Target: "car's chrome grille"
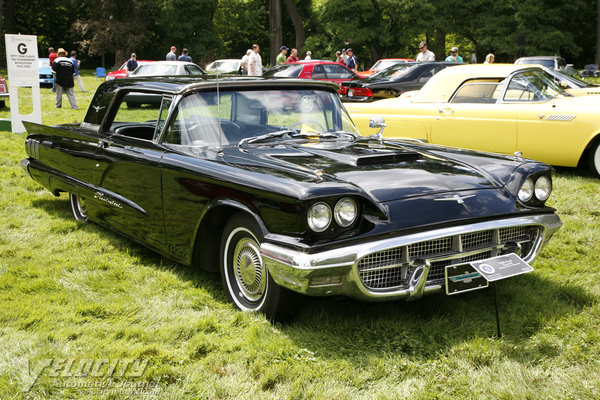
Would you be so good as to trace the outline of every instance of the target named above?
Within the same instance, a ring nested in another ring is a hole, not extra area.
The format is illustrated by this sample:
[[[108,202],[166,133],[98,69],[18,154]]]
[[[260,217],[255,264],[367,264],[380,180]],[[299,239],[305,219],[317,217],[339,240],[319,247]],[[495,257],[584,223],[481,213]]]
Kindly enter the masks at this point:
[[[429,261],[431,265],[427,279],[427,284],[444,284],[444,270],[447,265],[464,263],[492,257],[501,254],[503,248],[520,246],[522,258],[529,258],[540,233],[540,226],[518,226],[496,229],[465,233],[419,242],[384,250],[367,255],[358,261],[358,270],[361,281],[370,290],[393,290],[406,287],[414,264]]]

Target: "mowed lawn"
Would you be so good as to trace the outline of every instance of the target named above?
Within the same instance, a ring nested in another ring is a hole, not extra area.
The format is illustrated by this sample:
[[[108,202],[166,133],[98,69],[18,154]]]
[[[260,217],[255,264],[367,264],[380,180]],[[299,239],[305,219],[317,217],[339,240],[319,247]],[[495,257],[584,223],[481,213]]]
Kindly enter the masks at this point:
[[[180,265],[94,224],[79,224],[71,218],[67,195],[56,198],[28,177],[18,163],[25,155],[23,134],[1,132],[0,141],[0,399],[112,399],[135,398],[178,399],[306,399],[595,399],[600,398],[600,182],[583,169],[557,169],[550,204],[558,210],[564,225],[533,264],[534,272],[497,284],[503,338],[497,338],[492,290],[484,290],[457,296],[434,295],[414,303],[396,302],[367,304],[345,299],[306,299],[300,316],[287,325],[273,325],[260,315],[241,313],[226,301],[219,276]],[[84,71],[86,88],[92,91],[76,94],[80,111],[70,110],[65,96],[62,110],[54,109],[51,89],[42,89],[43,123],[81,122],[97,84],[90,71]],[[139,371],[109,369],[109,365],[128,366],[134,359]],[[9,110],[1,110],[0,118],[8,118]]]

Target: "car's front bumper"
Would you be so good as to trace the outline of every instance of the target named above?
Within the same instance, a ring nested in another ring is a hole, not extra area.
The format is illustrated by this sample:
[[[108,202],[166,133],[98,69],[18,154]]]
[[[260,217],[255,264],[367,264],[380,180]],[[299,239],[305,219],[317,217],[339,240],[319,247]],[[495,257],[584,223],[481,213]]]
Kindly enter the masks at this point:
[[[509,237],[504,233],[520,229],[527,229],[537,232],[527,245],[526,254],[520,254],[526,262],[532,261],[539,251],[562,225],[559,217],[553,214],[523,216],[432,230],[373,241],[315,253],[302,252],[270,243],[262,243],[261,250],[263,259],[271,275],[277,284],[306,295],[317,296],[343,295],[362,300],[371,301],[398,299],[414,300],[425,294],[440,291],[444,288],[444,283],[439,274],[444,265],[464,263],[500,254],[514,245],[512,241],[503,244],[501,237]],[[378,275],[376,279],[383,279],[394,274],[404,276],[395,286],[373,288],[372,276],[365,279],[365,260],[379,260],[384,259],[390,265],[370,266]],[[416,248],[428,248],[420,257],[411,257],[409,252]],[[449,251],[435,253],[444,241],[448,244]],[[433,264],[436,269],[435,276],[429,276]],[[478,235],[489,239],[479,241]]]

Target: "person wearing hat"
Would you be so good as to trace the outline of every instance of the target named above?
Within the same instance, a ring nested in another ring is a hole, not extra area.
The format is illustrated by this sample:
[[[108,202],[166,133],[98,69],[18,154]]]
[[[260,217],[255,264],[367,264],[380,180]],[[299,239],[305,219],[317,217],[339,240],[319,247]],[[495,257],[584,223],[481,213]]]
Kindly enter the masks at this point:
[[[353,72],[357,73],[357,59],[355,55],[354,56],[353,51],[350,47],[347,51],[348,57],[346,61],[346,67],[353,71]]]
[[[126,66],[125,68],[129,75],[138,67],[137,56],[136,58],[136,53],[132,53],[130,59],[127,61]]]
[[[170,51],[167,53],[166,58],[167,61],[175,61],[177,60],[176,51],[177,50],[175,46],[171,46]]]
[[[67,57],[67,53],[63,48],[59,48],[57,52],[57,57],[52,65],[52,69],[55,73],[56,91],[56,99],[55,108],[62,108],[62,93],[65,91],[72,109],[78,109],[75,98],[74,91],[74,77],[75,69],[72,60]]]
[[[447,62],[457,62],[462,63],[463,61],[462,57],[459,55],[458,54],[458,48],[456,47],[452,47],[450,52],[451,54],[444,60]]]
[[[280,48],[280,52],[276,58],[276,64],[285,64],[287,59],[287,56],[286,56],[289,49],[289,48],[285,46],[281,46]]]

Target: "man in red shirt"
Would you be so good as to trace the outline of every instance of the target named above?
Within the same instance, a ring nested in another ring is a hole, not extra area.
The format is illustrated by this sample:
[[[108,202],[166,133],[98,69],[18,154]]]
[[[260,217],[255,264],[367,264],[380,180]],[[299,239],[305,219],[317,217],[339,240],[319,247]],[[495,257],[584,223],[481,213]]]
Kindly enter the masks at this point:
[[[289,57],[287,58],[286,63],[298,62],[299,60],[297,56],[297,50],[296,48],[292,48],[291,52]]]
[[[49,56],[49,65],[51,69],[53,65],[53,63],[57,57],[57,54],[52,46],[48,48]],[[56,90],[55,78],[53,81],[52,92],[55,92]],[[53,74],[54,76],[54,71]]]

